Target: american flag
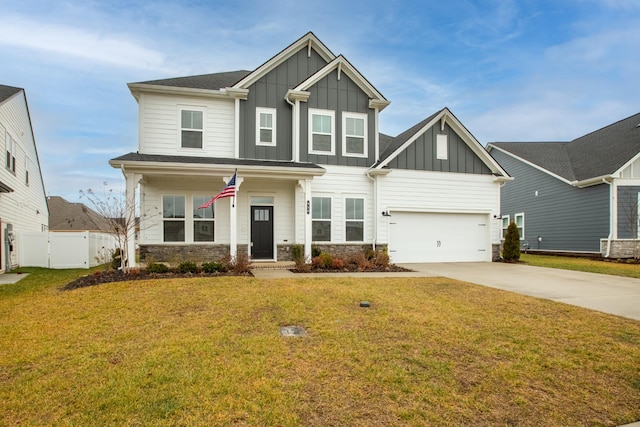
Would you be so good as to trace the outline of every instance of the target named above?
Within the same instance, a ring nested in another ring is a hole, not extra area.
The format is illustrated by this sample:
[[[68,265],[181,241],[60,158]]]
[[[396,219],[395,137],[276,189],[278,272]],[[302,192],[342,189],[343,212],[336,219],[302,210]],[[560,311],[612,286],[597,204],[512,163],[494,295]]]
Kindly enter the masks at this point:
[[[198,209],[204,209],[210,207],[212,203],[221,198],[230,197],[235,197],[236,180],[237,174],[237,170],[226,185],[217,195],[212,198],[207,202],[197,208]]]

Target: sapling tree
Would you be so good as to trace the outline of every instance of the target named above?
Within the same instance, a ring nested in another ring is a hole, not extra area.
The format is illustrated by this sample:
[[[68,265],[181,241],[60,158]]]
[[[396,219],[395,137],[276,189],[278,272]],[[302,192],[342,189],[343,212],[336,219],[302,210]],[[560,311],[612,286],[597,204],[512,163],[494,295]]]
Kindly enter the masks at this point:
[[[508,226],[503,245],[502,256],[505,261],[511,262],[518,261],[520,257],[520,238],[518,228],[515,222],[512,221]]]

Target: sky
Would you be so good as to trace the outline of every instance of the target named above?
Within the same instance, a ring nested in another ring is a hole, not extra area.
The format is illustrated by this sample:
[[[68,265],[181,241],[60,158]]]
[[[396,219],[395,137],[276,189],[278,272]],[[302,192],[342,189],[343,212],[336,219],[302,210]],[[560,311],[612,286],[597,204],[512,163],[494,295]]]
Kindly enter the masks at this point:
[[[61,196],[70,201],[81,201],[80,190],[125,187],[122,173],[107,164],[111,158],[137,150],[137,105],[126,83],[166,78],[256,68],[310,30],[336,55],[342,54],[392,103],[380,115],[380,132],[395,136],[444,107],[448,107],[482,145],[498,141],[568,141],[640,112],[640,1],[636,0],[415,0],[334,0],[316,1],[294,0],[178,0],[0,0],[0,84],[25,88],[47,195]]]

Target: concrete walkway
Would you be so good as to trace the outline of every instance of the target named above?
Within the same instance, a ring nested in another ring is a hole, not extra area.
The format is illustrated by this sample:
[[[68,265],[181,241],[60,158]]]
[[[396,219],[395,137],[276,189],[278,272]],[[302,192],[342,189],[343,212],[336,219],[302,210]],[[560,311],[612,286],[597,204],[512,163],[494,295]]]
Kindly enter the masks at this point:
[[[294,273],[287,270],[271,269],[258,269],[252,271],[256,278],[354,277],[374,278],[387,277],[428,277],[441,276],[545,299],[561,302],[633,319],[640,320],[640,279],[628,278],[599,274],[504,263],[425,263],[421,264],[401,264],[401,266],[413,270],[413,272],[399,273],[315,273],[306,274]]]
[[[28,276],[28,273],[20,273],[22,274],[14,273],[2,273],[4,274],[0,274],[0,285],[13,284]]]

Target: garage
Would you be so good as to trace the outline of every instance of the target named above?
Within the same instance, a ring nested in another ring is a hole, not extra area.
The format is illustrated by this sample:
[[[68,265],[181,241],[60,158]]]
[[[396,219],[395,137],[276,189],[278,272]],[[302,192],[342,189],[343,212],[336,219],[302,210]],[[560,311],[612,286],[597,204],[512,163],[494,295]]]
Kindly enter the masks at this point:
[[[460,262],[491,261],[491,247],[490,243],[488,214],[443,213],[406,212],[394,211],[389,218],[389,255],[393,263],[434,262]]]

